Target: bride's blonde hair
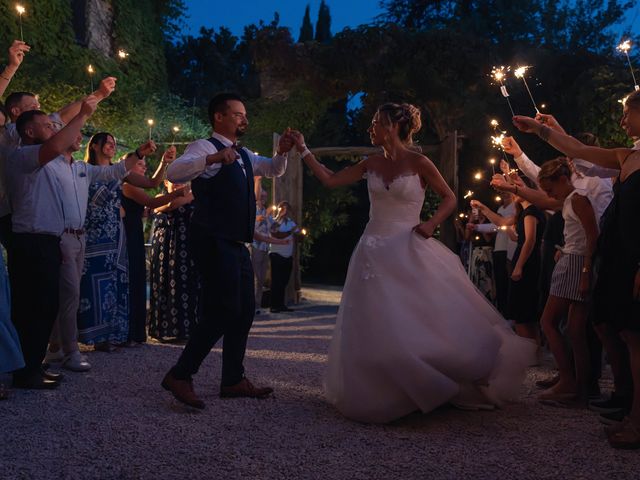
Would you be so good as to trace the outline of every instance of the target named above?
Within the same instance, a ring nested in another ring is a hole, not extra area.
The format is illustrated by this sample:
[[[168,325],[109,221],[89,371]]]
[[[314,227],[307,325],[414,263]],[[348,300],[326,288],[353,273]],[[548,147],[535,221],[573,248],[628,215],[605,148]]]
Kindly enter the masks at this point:
[[[421,114],[419,108],[413,105],[406,103],[401,104],[393,103],[387,103],[380,106],[377,111],[378,118],[382,125],[387,126],[398,125],[398,133],[401,141],[406,144],[413,145],[413,135],[421,129]]]

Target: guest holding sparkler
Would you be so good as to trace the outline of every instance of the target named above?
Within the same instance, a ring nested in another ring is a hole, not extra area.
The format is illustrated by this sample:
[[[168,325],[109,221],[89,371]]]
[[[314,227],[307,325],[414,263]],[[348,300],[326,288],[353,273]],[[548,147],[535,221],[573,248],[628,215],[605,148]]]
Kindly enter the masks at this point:
[[[144,239],[143,216],[145,207],[152,209],[167,205],[172,201],[189,193],[188,189],[184,187],[174,189],[169,193],[153,197],[147,194],[143,188],[125,183],[122,187],[122,204],[125,214],[122,220],[126,236],[129,270],[129,334],[125,346],[135,346],[146,342],[146,327],[147,307],[145,245]],[[176,146],[170,146],[163,155],[153,180],[153,184],[162,180],[166,168],[176,157]],[[144,178],[146,170],[146,161],[142,157],[131,171]]]
[[[567,155],[583,159],[608,168],[620,168],[620,174],[614,188],[614,197],[605,215],[598,247],[601,264],[594,289],[594,311],[620,333],[629,348],[631,369],[633,377],[633,401],[629,417],[619,425],[607,431],[609,443],[616,448],[640,448],[640,224],[637,220],[637,213],[640,208],[640,151],[627,148],[607,149],[585,145],[576,139],[551,128],[535,119],[516,115],[513,122],[520,131],[539,134],[540,138]],[[629,95],[625,103],[620,124],[629,137],[640,137],[640,92],[636,91]]]
[[[560,378],[556,384],[539,396],[541,401],[574,401],[581,405],[586,405],[590,384],[589,349],[587,339],[587,303],[591,281],[591,261],[598,235],[598,229],[594,210],[588,198],[577,191],[571,181],[572,173],[566,158],[561,158],[545,163],[540,171],[538,179],[541,189],[551,197],[563,202],[562,214],[564,221],[564,245],[560,251],[553,273],[550,292],[541,320],[542,327],[558,366]],[[560,321],[567,316],[566,329],[573,355],[573,361],[559,328]]]
[[[538,282],[540,267],[540,248],[545,222],[544,213],[530,202],[519,196],[516,188],[514,195],[514,200],[517,206],[517,215],[510,217],[502,217],[477,200],[471,200],[472,207],[480,209],[492,223],[498,226],[505,226],[516,225],[517,245],[513,260],[514,265],[511,277],[508,309],[511,317],[516,323],[515,329],[517,334],[523,337],[533,339],[539,344],[540,336],[537,323],[539,310],[538,301]],[[525,177],[523,181],[531,188],[535,188],[535,184]]]

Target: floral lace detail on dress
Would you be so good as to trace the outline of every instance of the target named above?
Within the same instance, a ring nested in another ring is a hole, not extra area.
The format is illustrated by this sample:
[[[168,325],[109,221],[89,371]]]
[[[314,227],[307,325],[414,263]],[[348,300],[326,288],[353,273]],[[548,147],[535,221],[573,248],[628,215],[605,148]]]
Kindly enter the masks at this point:
[[[365,234],[362,238],[362,242],[364,246],[368,248],[373,249],[381,248],[386,246],[386,240],[384,236],[378,235],[369,235]],[[362,271],[361,276],[362,280],[369,280],[375,278],[383,276],[375,270],[370,262],[366,262]]]

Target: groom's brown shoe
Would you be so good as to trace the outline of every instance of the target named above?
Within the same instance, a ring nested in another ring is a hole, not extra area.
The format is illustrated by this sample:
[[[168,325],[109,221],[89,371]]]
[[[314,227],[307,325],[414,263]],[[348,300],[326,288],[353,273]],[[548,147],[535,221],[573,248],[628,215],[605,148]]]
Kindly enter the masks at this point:
[[[203,401],[199,399],[194,390],[193,385],[191,380],[181,380],[174,377],[170,371],[165,376],[161,383],[161,385],[165,390],[170,391],[177,400],[189,406],[199,409],[204,409],[205,405]]]
[[[269,387],[255,387],[247,378],[243,378],[241,381],[234,385],[230,386],[222,386],[220,390],[220,397],[225,398],[230,398],[245,397],[262,399],[268,397],[273,392],[273,388]]]

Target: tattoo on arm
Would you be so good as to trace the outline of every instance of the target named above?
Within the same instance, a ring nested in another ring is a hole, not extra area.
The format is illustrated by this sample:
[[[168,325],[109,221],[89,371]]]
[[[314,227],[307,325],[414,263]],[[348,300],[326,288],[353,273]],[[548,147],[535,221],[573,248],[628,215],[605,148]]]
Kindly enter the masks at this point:
[[[543,125],[540,130],[538,134],[538,136],[544,141],[548,143],[551,130],[549,126]]]

